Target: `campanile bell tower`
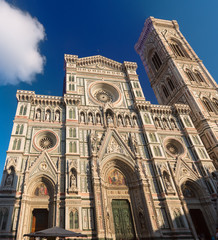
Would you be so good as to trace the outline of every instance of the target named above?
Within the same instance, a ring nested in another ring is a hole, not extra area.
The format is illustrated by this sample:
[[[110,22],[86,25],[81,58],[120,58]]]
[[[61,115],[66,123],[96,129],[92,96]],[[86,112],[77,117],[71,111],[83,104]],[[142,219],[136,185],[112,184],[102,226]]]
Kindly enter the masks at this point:
[[[136,51],[140,56],[159,104],[172,105],[176,103],[188,104],[191,109],[191,113],[190,116],[205,146],[210,157],[214,162],[217,168],[218,166],[218,85],[212,77],[180,31],[177,21],[172,21],[157,19],[150,17],[145,22],[144,27],[138,41],[135,46]],[[196,157],[200,157],[201,153],[196,151]]]

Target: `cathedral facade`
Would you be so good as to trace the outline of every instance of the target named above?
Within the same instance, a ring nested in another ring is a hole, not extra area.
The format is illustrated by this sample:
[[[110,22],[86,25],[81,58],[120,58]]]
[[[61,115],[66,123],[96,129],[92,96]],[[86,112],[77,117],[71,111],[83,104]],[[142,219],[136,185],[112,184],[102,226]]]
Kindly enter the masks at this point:
[[[177,22],[148,18],[138,42],[135,47],[142,60],[160,105],[155,105],[145,99],[136,71],[138,65],[134,62],[126,62],[120,63],[99,55],[81,58],[75,55],[65,55],[65,75],[63,96],[51,96],[39,95],[32,91],[17,90],[18,103],[0,189],[0,239],[23,239],[24,234],[55,226],[60,226],[72,231],[84,233],[91,239],[196,239],[203,235],[208,239],[216,233],[217,143],[217,85],[179,31]]]

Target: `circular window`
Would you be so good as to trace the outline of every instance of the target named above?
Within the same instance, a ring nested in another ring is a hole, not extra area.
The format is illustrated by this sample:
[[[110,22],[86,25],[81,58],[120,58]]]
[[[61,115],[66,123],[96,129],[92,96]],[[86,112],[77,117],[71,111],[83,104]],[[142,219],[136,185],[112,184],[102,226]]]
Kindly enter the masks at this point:
[[[108,102],[112,102],[113,99],[111,95],[107,91],[103,90],[100,90],[95,93],[95,98],[99,101],[104,103]]]
[[[169,139],[169,138],[164,141],[164,145],[167,153],[172,156],[177,156],[182,155],[186,153],[185,149],[182,143],[179,141],[175,139]]]
[[[178,154],[178,149],[174,144],[170,143],[168,143],[166,147],[169,152],[173,154]]]
[[[89,88],[89,94],[92,100],[96,102],[97,103],[108,103],[106,102],[116,103],[116,104],[120,102],[121,98],[121,94],[119,89],[115,86],[114,85],[103,82],[94,82],[96,83],[92,83]]]
[[[47,131],[44,130],[37,133],[34,138],[34,144],[37,149],[44,150],[49,150],[54,148],[57,144],[57,135],[53,132],[47,130]]]
[[[53,147],[53,142],[51,138],[49,137],[45,137],[41,139],[40,142],[40,147],[44,149],[48,149]]]

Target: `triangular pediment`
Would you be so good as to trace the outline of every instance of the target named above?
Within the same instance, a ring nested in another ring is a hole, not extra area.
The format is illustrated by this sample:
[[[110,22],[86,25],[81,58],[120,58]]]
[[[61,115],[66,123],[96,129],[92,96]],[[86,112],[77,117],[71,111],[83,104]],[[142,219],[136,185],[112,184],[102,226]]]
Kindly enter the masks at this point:
[[[177,163],[175,169],[175,174],[177,182],[179,183],[184,179],[190,178],[188,179],[198,180],[200,178],[199,174],[190,167],[185,161],[180,158],[177,161]]]
[[[100,55],[95,55],[97,56],[93,56],[81,58],[80,57],[77,61],[77,67],[86,68],[94,69],[98,70],[115,71],[122,71],[122,64],[118,62]]]
[[[119,133],[114,129],[108,129],[106,133],[102,143],[99,149],[98,154],[98,158],[100,162],[104,157],[105,157],[111,154],[118,154],[124,156],[125,156],[134,160],[135,156],[134,154],[129,147],[127,143]]]
[[[34,163],[30,166],[29,167],[29,178],[33,178],[31,177],[38,175],[42,175],[40,174],[51,176],[54,180],[56,177],[57,173],[57,169],[50,157],[48,153],[45,151],[43,151],[36,159]]]

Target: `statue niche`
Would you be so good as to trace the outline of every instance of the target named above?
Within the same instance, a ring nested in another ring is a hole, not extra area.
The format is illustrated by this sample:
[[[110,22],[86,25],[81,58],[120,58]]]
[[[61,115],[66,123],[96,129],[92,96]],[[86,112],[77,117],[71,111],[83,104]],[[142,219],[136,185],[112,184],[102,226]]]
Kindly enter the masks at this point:
[[[69,178],[69,192],[76,193],[78,192],[77,185],[77,173],[75,169],[73,167],[70,171]]]
[[[7,174],[5,181],[5,187],[12,187],[13,185],[14,178],[15,172],[14,167],[12,166],[8,169]]]

